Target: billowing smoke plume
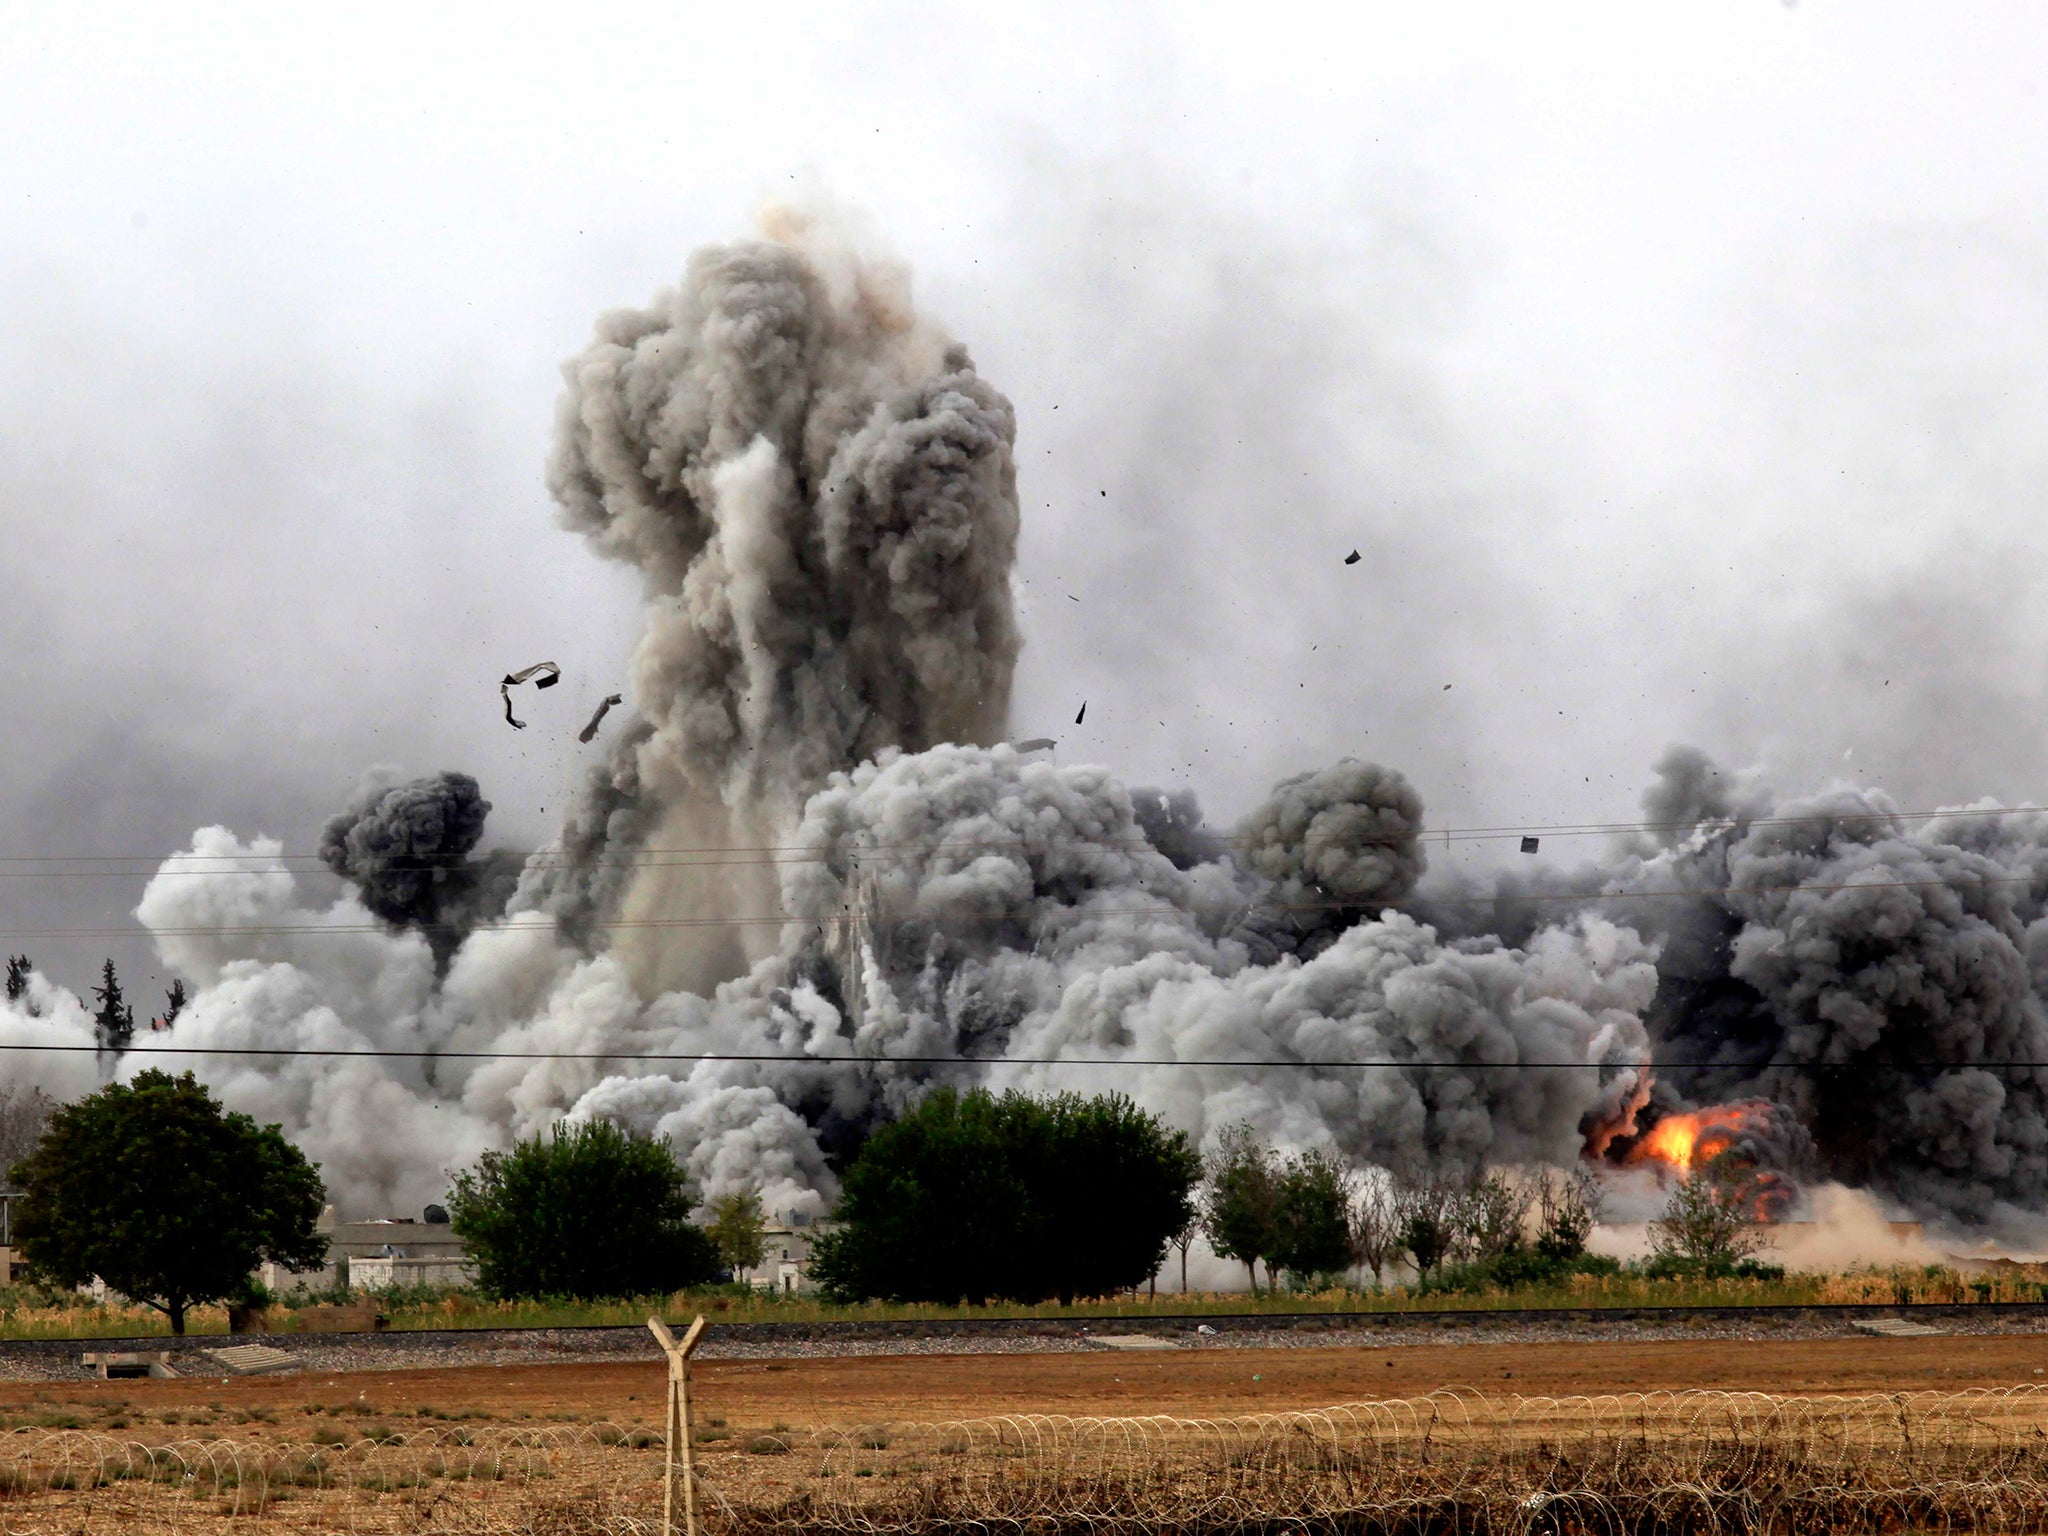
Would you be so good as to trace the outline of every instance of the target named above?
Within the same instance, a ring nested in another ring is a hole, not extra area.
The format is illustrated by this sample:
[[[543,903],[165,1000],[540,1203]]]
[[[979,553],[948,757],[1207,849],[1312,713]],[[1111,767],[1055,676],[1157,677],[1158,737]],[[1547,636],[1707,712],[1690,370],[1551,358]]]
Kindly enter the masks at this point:
[[[549,479],[566,526],[642,572],[648,602],[633,666],[635,704],[653,730],[623,748],[635,761],[609,778],[662,807],[631,830],[665,848],[771,845],[830,773],[888,749],[997,741],[1005,730],[1018,638],[1008,585],[1018,531],[1011,405],[976,374],[966,352],[911,307],[906,272],[853,250],[839,230],[802,214],[776,213],[768,240],[698,252],[679,286],[642,308],[605,315],[590,348],[568,364]],[[649,864],[622,908],[628,921],[766,910],[774,893],[759,864],[683,875]],[[743,928],[705,927],[620,946],[643,985],[707,988],[742,972],[766,950]],[[634,845],[608,836],[601,846],[614,859]]]
[[[1427,927],[1392,912],[1317,943],[1314,957],[1259,964],[1237,928],[1271,884],[1228,857],[1179,867],[1147,841],[1128,794],[1101,768],[1058,767],[1011,750],[944,746],[915,755],[892,753],[836,776],[811,801],[791,840],[804,856],[786,866],[784,952],[720,995],[726,1048],[789,1055],[792,1064],[702,1063],[682,1078],[623,1077],[603,1085],[580,1106],[686,1139],[705,1126],[704,1104],[744,1091],[795,1109],[822,1149],[898,1110],[933,1080],[1039,1089],[1122,1090],[1200,1136],[1243,1118],[1294,1144],[1330,1140],[1374,1161],[1480,1167],[1495,1161],[1565,1161],[1577,1156],[1583,1119],[1614,1114],[1637,1091],[1648,1055],[1640,1020],[1657,983],[1650,953],[1631,933],[1596,918],[1547,932],[1526,951],[1485,943],[1447,950]],[[1293,782],[1247,828],[1295,827],[1264,846],[1320,849],[1333,879],[1357,876],[1373,851],[1389,870],[1415,869],[1413,792],[1395,776],[1347,764],[1316,794]],[[1338,816],[1358,844],[1345,859],[1289,819],[1318,799],[1336,807],[1389,802],[1391,815]],[[1521,1072],[1527,1061],[1580,1063],[1586,1071]],[[811,1156],[809,1135],[782,1153]]]
[[[1422,824],[1421,798],[1398,772],[1348,759],[1330,768],[1298,775],[1283,782],[1241,828],[1240,857],[1248,871],[1268,882],[1261,896],[1258,925],[1273,943],[1268,959],[1297,948],[1311,953],[1343,928],[1407,896],[1425,871],[1427,862],[1418,837]]]
[[[318,845],[321,859],[336,874],[355,884],[365,908],[394,927],[418,929],[443,965],[478,922],[501,914],[518,880],[521,861],[505,853],[471,861],[491,807],[470,775],[447,772],[397,785],[368,785],[349,809],[327,822]]]
[[[305,903],[276,843],[206,828],[154,878],[137,912],[193,995],[170,1042],[293,1054],[195,1059],[236,1106],[288,1125],[353,1213],[414,1208],[445,1190],[445,1171],[564,1115],[605,1116],[672,1136],[708,1195],[758,1188],[772,1209],[822,1209],[834,1195],[833,1158],[935,1083],[1126,1092],[1200,1139],[1244,1119],[1287,1146],[1329,1145],[1389,1168],[1630,1159],[1701,1106],[1721,1106],[1745,1161],[1790,1180],[1817,1173],[1929,1212],[1997,1223],[2042,1205],[2048,1135],[2048,816],[1901,817],[1880,796],[1849,790],[1785,804],[1685,748],[1661,763],[1642,832],[1573,865],[1538,857],[1489,883],[1428,876],[1419,794],[1394,770],[1352,760],[1289,779],[1233,828],[1208,827],[1193,799],[1001,746],[1018,643],[1008,588],[1018,529],[1010,406],[909,299],[907,277],[820,218],[775,215],[763,240],[701,252],[673,291],[605,319],[569,368],[549,477],[567,526],[643,575],[631,718],[551,845],[531,858],[502,914],[498,866],[474,859],[488,805],[461,774],[376,789],[330,825],[321,852],[352,890],[325,910]],[[37,979],[38,1018],[7,1008],[10,1037],[89,1041],[85,1011]],[[337,1061],[311,1051],[405,1051]]]
[[[1890,1194],[1919,1211],[1988,1221],[2009,1205],[2039,1209],[2048,1181],[2048,1031],[2039,959],[2048,949],[2048,816],[1969,810],[1910,822],[1880,793],[1846,789],[1777,805],[1756,793],[1743,805],[1694,799],[1693,822],[1655,854],[1622,860],[1609,887],[1643,909],[1642,928],[1663,934],[1662,982],[1649,1024],[1667,1084],[1690,1103],[1761,1097],[1788,1108],[1811,1139],[1820,1169],[1829,1179]],[[1684,800],[1661,786],[1648,800],[1652,809]]]

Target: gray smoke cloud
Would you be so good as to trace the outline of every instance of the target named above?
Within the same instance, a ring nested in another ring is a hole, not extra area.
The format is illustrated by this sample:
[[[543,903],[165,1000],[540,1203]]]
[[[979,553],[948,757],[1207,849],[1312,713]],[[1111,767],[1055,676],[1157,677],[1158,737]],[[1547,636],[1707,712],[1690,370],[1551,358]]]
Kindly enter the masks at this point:
[[[976,374],[966,352],[911,306],[907,274],[895,263],[861,251],[840,221],[779,209],[765,219],[767,239],[697,252],[677,288],[601,318],[592,344],[568,365],[548,481],[566,526],[643,574],[647,616],[633,662],[634,702],[652,731],[621,748],[635,759],[609,776],[663,807],[640,832],[665,847],[757,847],[772,843],[831,772],[889,749],[999,740],[1006,727],[1018,638],[1009,586],[1018,530],[1011,406]],[[691,942],[621,943],[644,986],[708,988],[741,973],[764,952],[743,929],[705,925]],[[650,863],[622,908],[628,921],[769,908],[773,884],[736,865],[721,881],[671,876]]]
[[[1456,1169],[1625,1155],[1664,1113],[1759,1100],[1742,1131],[1744,1157],[1792,1178],[1813,1170],[1930,1212],[1993,1223],[2038,1206],[2048,1152],[2042,978],[2048,975],[2048,817],[1904,820],[1882,798],[1852,789],[1783,804],[1689,748],[1667,754],[1645,803],[1649,828],[1568,866],[1537,858],[1491,880],[1429,875],[1422,798],[1398,771],[1355,759],[1287,778],[1227,832],[1208,826],[1193,798],[1004,746],[1018,643],[1009,586],[1018,530],[1011,407],[910,299],[907,276],[827,215],[774,212],[757,240],[699,252],[674,289],[600,320],[595,341],[568,364],[549,481],[566,527],[642,576],[644,618],[631,665],[632,713],[550,844],[530,857],[505,908],[500,867],[474,859],[488,805],[462,774],[375,788],[330,825],[322,855],[352,888],[325,908],[309,902],[274,841],[205,827],[158,871],[136,913],[194,992],[172,1044],[289,1049],[288,1057],[198,1057],[200,1068],[238,1107],[287,1123],[352,1211],[408,1209],[444,1193],[445,1171],[561,1117],[606,1117],[673,1137],[707,1195],[756,1188],[774,1209],[824,1210],[836,1192],[832,1160],[936,1083],[1126,1092],[1199,1139],[1243,1119],[1286,1146],[1334,1145],[1361,1162]],[[90,1038],[83,1009],[39,983],[40,1015],[3,1021],[34,1040]],[[383,1048],[415,1054],[335,1063],[312,1052]]]
[[[1658,950],[1659,988],[1645,1021],[1662,1073],[1642,1129],[1666,1111],[1761,1099],[1773,1109],[1772,1129],[1755,1128],[1754,1162],[1880,1192],[1929,1218],[2005,1224],[2041,1209],[2048,1154],[2048,1013],[2040,984],[2048,820],[2038,813],[2000,814],[1989,803],[1930,818],[1905,818],[1884,794],[1848,787],[1783,802],[1689,749],[1672,749],[1643,802],[1652,833],[1627,837],[1598,871],[1598,890],[1578,871],[1584,910],[1623,913]]]
[[[370,783],[347,810],[326,822],[317,851],[330,870],[355,886],[365,908],[394,927],[419,929],[443,966],[478,922],[502,913],[517,884],[524,862],[515,855],[499,852],[477,861],[469,857],[481,840],[491,807],[473,776],[446,770],[434,776],[393,785]]]
[[[1448,948],[1428,926],[1391,911],[1266,965],[1237,931],[1246,908],[1278,887],[1230,854],[1182,867],[1148,842],[1130,794],[1102,768],[1057,766],[1010,750],[944,746],[911,755],[892,752],[835,777],[810,802],[792,840],[803,853],[784,873],[784,952],[720,996],[725,1021],[752,1050],[791,1056],[791,1063],[702,1063],[685,1076],[620,1078],[602,1085],[579,1106],[681,1138],[701,1131],[708,1101],[767,1089],[763,1102],[797,1107],[820,1151],[899,1110],[933,1082],[1126,1093],[1200,1137],[1242,1118],[1291,1144],[1334,1142],[1361,1159],[1475,1169],[1499,1161],[1569,1161],[1578,1155],[1583,1120],[1616,1115],[1639,1091],[1648,1055],[1640,1018],[1657,984],[1651,951],[1626,930],[1597,918],[1550,930],[1525,950],[1487,942]],[[1382,828],[1420,817],[1420,802],[1396,774],[1346,763],[1313,791],[1292,780],[1248,824],[1282,828],[1306,804],[1379,806],[1381,816],[1338,815],[1317,844],[1332,871],[1413,870],[1414,852],[1381,845]],[[1526,1072],[1517,1064],[1538,1060],[1586,1063],[1592,1072]],[[1257,845],[1303,852],[1304,824]]]
[[[1424,813],[1420,796],[1398,772],[1349,758],[1333,766],[1287,778],[1239,827],[1238,846],[1245,867],[1268,883],[1253,922],[1279,952],[1313,950],[1354,921],[1405,898],[1426,871],[1427,859],[1419,839]]]

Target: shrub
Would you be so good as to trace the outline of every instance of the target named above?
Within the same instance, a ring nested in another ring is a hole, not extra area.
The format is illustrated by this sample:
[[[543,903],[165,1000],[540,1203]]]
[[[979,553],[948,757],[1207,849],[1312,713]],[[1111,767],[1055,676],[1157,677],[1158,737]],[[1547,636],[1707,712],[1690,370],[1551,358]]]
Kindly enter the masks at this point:
[[[695,1196],[668,1142],[632,1134],[606,1121],[556,1124],[549,1133],[516,1143],[511,1151],[485,1153],[476,1168],[458,1174],[448,1203],[453,1227],[477,1261],[480,1288],[489,1296],[503,1298],[569,1297],[582,1300],[668,1292],[709,1280],[718,1270],[711,1240],[688,1220]]]
[[[1141,1284],[1163,1263],[1168,1241],[1185,1220],[1199,1164],[1185,1138],[1119,1095],[1091,1099],[1069,1094],[1050,1099],[940,1089],[869,1138],[845,1176],[839,1228],[822,1234],[813,1249],[812,1271],[834,1298],[981,1303],[996,1297],[1027,1301],[1105,1294]]]

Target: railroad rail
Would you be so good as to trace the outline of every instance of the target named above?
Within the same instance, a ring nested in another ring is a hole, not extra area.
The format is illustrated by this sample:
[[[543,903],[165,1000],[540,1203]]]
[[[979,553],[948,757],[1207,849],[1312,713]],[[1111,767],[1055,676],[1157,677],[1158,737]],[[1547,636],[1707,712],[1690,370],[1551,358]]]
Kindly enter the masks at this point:
[[[1085,1338],[1135,1333],[1176,1338],[1195,1336],[1203,1327],[1221,1334],[1253,1332],[1437,1332],[1448,1336],[1544,1325],[1595,1334],[1614,1325],[1685,1327],[1836,1322],[1845,1327],[1860,1321],[1899,1317],[1931,1326],[1969,1320],[2031,1321],[2048,1327],[2048,1302],[1984,1302],[1585,1307],[1125,1315],[999,1316],[938,1319],[861,1319],[770,1322],[722,1322],[712,1313],[707,1345],[1019,1338]],[[229,1338],[271,1340],[281,1345],[327,1343],[398,1350],[517,1347],[548,1337],[556,1353],[611,1353],[652,1359],[660,1355],[644,1326],[577,1325],[536,1327],[281,1332],[260,1335],[94,1336],[0,1340],[0,1359],[76,1357],[79,1351],[170,1350],[175,1355],[218,1348]]]

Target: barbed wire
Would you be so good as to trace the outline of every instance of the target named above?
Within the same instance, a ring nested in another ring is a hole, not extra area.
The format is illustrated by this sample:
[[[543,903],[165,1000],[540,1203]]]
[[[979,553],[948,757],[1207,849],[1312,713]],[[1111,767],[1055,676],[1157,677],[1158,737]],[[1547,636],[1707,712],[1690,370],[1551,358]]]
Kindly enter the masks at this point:
[[[1225,1417],[1079,1417],[1030,1414],[805,1430],[698,1431],[699,1504],[708,1536],[1015,1536],[1021,1533],[1346,1532],[1431,1536],[1447,1533],[1745,1536],[1975,1530],[2019,1536],[2048,1531],[2048,1388],[2026,1385],[1955,1392],[1798,1396],[1696,1391],[1493,1398],[1463,1389],[1314,1410]],[[662,1440],[644,1428],[615,1424],[469,1429],[404,1424],[324,1445],[334,1430],[154,1442],[80,1430],[20,1430],[0,1441],[0,1532],[191,1532],[248,1528],[389,1533],[462,1532],[483,1536],[650,1536],[660,1529]]]

